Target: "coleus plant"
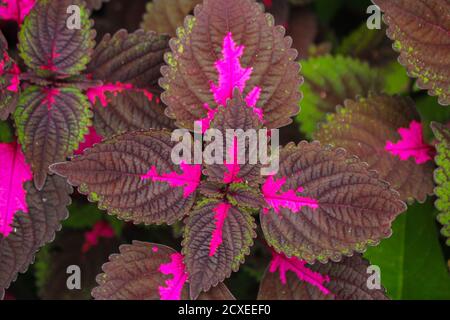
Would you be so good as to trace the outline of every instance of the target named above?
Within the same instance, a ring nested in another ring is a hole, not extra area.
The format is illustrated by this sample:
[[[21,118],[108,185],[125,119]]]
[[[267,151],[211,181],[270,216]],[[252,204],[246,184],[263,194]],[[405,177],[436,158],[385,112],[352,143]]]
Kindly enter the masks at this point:
[[[289,144],[280,151],[280,171],[265,177],[260,175],[260,166],[247,163],[204,164],[172,163],[171,153],[176,144],[169,131],[152,129],[121,134],[105,140],[68,162],[52,164],[51,171],[64,177],[103,209],[123,220],[147,224],[173,223],[184,218],[184,236],[182,253],[156,244],[138,242],[121,247],[119,255],[113,255],[98,278],[99,286],[93,292],[94,297],[100,299],[126,299],[149,298],[163,299],[198,298],[205,292],[224,291],[222,282],[241,266],[249,252],[257,231],[256,213],[266,241],[273,252],[273,258],[260,293],[260,298],[266,298],[278,281],[291,288],[296,296],[303,289],[298,283],[305,283],[312,295],[323,298],[384,298],[383,289],[369,290],[366,285],[368,263],[357,253],[389,236],[393,219],[407,208],[398,194],[364,163],[341,149],[335,149],[317,142]],[[297,113],[301,95],[298,89],[302,81],[291,39],[285,36],[283,28],[275,26],[272,17],[264,12],[254,0],[232,1],[205,0],[185,21],[184,26],[170,42],[172,52],[165,55],[166,65],[161,70],[163,76],[159,82],[164,91],[160,99],[167,105],[166,114],[182,128],[193,129],[196,122],[225,132],[226,129],[275,129],[289,124]],[[313,262],[328,263],[326,269],[310,267]],[[286,281],[291,271],[296,275],[296,281]],[[360,290],[353,293],[354,280]],[[337,277],[344,271],[349,278]]]
[[[420,119],[410,99],[369,92],[382,90],[381,81],[369,72],[364,86],[358,87],[360,64],[347,62],[355,73],[352,92],[337,98],[360,94],[366,97],[347,102],[314,134],[318,141],[286,145],[279,153],[280,169],[269,176],[260,175],[261,165],[225,161],[224,165],[173,163],[170,156],[174,145],[170,133],[174,120],[179,127],[193,129],[196,123],[223,131],[230,129],[277,129],[290,123],[292,117],[298,114],[301,95],[298,89],[303,81],[290,38],[254,0],[205,0],[185,21],[168,46],[168,37],[140,31],[130,34],[122,30],[113,36],[108,35],[94,48],[92,25],[81,1],[83,27],[79,30],[64,29],[67,5],[75,3],[38,0],[21,27],[19,47],[27,72],[20,72],[6,51],[6,41],[1,41],[5,67],[2,72],[2,109],[6,117],[13,112],[19,138],[31,167],[27,167],[17,143],[3,146],[21,166],[17,173],[17,206],[10,210],[7,234],[0,235],[0,258],[8,263],[0,266],[0,290],[5,289],[18,273],[25,271],[39,247],[51,240],[67,212],[71,189],[60,175],[110,214],[137,224],[172,224],[183,219],[184,229],[183,251],[179,252],[159,244],[137,242],[121,246],[118,254],[112,255],[97,278],[98,286],[91,294],[98,299],[235,299],[222,282],[243,264],[257,235],[269,248],[272,258],[261,283],[258,299],[386,299],[384,289],[368,289],[367,282],[369,262],[359,254],[391,235],[391,222],[407,208],[403,201],[424,200],[433,190],[432,176],[434,148],[424,143]],[[111,237],[111,229],[97,225],[86,237],[84,251],[88,252],[100,237]],[[167,106],[165,119],[156,84],[164,53],[166,65],[161,68],[162,101]],[[442,147],[438,147],[438,157],[445,160],[445,131],[435,124]],[[323,111],[328,112],[340,101],[324,101]],[[445,212],[445,192],[441,191],[440,209]],[[350,144],[356,132],[366,139]],[[438,184],[446,186],[441,169]],[[61,162],[73,153],[78,154],[69,162]],[[77,148],[89,130],[85,146]],[[55,33],[47,33],[46,25],[54,27]],[[149,12],[163,2],[155,1]],[[380,136],[379,124],[386,126]],[[448,225],[444,213],[440,221]],[[95,130],[91,126],[92,111]],[[19,187],[26,180],[24,191]]]

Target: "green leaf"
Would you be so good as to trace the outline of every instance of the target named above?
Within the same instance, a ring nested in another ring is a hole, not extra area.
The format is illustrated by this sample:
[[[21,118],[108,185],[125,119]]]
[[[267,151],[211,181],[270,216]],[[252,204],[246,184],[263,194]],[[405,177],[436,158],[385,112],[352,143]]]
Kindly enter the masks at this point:
[[[430,126],[430,122],[434,121],[442,123],[446,123],[450,121],[450,108],[444,108],[438,103],[437,98],[425,95],[426,96],[416,99],[417,108],[421,116],[422,121],[424,129],[424,134],[426,138],[430,141],[434,139],[434,136]]]
[[[447,243],[450,247],[450,128],[438,123],[432,123],[431,125],[436,138],[439,142],[437,145],[437,152],[436,163],[438,166],[434,173],[434,178],[437,185],[435,189],[435,193],[438,199],[435,203],[436,208],[441,212],[438,216],[438,221],[444,226],[440,232],[447,238]]]
[[[334,112],[336,106],[343,103],[345,99],[353,99],[358,95],[366,96],[371,91],[380,91],[383,86],[382,80],[376,70],[370,68],[368,64],[358,60],[346,57],[326,55],[318,57],[311,58],[302,62],[302,70],[301,72],[304,76],[305,82],[302,87],[304,98],[301,104],[301,111],[296,119],[301,123],[300,130],[309,136],[313,134],[319,121],[323,120],[325,113]]]
[[[384,241],[378,247],[368,249],[364,256],[374,265],[378,265],[381,269],[381,280],[389,296],[393,299],[450,299],[450,278],[440,246],[434,219],[434,209],[430,200],[424,205],[412,205],[406,213],[397,218],[393,225],[393,234],[391,238]]]

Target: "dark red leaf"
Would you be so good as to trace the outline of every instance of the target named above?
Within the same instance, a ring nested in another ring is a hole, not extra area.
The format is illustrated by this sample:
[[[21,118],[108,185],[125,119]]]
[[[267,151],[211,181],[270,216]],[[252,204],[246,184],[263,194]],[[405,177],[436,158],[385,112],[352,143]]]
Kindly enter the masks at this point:
[[[45,244],[53,241],[56,231],[59,231],[61,227],[61,221],[68,217],[68,212],[66,208],[71,202],[69,194],[72,192],[72,188],[61,178],[55,176],[49,177],[42,191],[38,191],[30,181],[26,183],[28,210],[27,214],[21,212],[16,215],[13,226],[14,230],[9,236],[5,238],[0,235],[0,299],[5,289],[9,287],[10,283],[16,279],[18,273],[24,273],[33,262],[35,253]]]
[[[136,223],[155,224],[166,223],[171,224],[180,219],[189,212],[193,204],[195,196],[195,190],[200,181],[200,165],[175,165],[171,159],[171,152],[176,143],[171,141],[171,134],[166,131],[157,131],[151,130],[122,134],[106,140],[90,149],[81,156],[73,158],[70,162],[59,163],[52,166],[51,171],[68,178],[69,183],[79,187],[79,191],[89,196],[90,200],[99,202],[99,208],[108,210],[109,214],[116,215],[121,219]]]
[[[284,28],[274,26],[273,18],[264,14],[260,5],[253,0],[207,0],[194,10],[195,17],[188,17],[185,21],[184,29],[180,29],[179,38],[171,40],[172,53],[166,56],[167,65],[161,69],[164,76],[160,83],[165,91],[161,98],[168,106],[167,114],[176,120],[178,125],[192,129],[195,121],[205,118],[208,113],[207,104],[210,109],[214,109],[219,105],[225,105],[227,96],[217,94],[222,89],[231,95],[233,88],[237,86],[244,95],[254,94],[256,90],[261,90],[256,104],[256,108],[262,108],[265,124],[268,128],[276,128],[289,124],[293,115],[297,114],[299,110],[298,103],[301,97],[299,90],[301,79],[299,72],[299,65],[295,62],[297,51],[291,48],[292,40],[285,36]],[[224,80],[238,80],[232,75],[223,75],[227,63],[232,63],[237,67],[233,70],[242,71],[244,77],[239,77],[239,82],[235,83]],[[223,84],[230,87],[230,91],[226,88],[220,88]]]
[[[421,120],[414,103],[411,99],[393,96],[373,94],[366,98],[359,98],[355,101],[347,100],[344,107],[340,107],[335,114],[329,116],[326,123],[322,124],[314,137],[323,143],[330,143],[336,146],[345,148],[351,154],[356,155],[362,160],[368,163],[370,168],[379,172],[380,178],[389,182],[393,188],[399,191],[402,199],[410,201],[417,200],[423,203],[427,196],[433,193],[433,173],[434,166],[431,160],[418,164],[416,159],[407,157],[403,160],[397,155],[404,152],[399,153],[387,150],[388,145],[397,144],[402,140],[400,133],[408,129],[413,123],[420,124]],[[423,141],[420,130],[417,130],[419,136],[410,143]],[[428,153],[430,148],[426,147],[423,151]]]
[[[139,30],[129,34],[126,30],[120,30],[112,36],[109,34],[105,35],[94,51],[91,62],[88,67],[87,73],[91,74],[94,79],[102,80],[106,84],[115,84],[119,82],[123,84],[131,84],[135,87],[142,89],[153,89],[161,75],[160,69],[164,62],[163,57],[168,48],[169,37],[166,35],[159,35],[154,32],[147,32]]]
[[[59,89],[48,87],[29,86],[22,94],[14,116],[18,137],[23,148],[27,161],[31,166],[36,187],[41,190],[45,182],[49,166],[54,163],[64,161],[77,150],[80,142],[88,131],[91,116],[90,105],[85,95],[77,89],[68,87]]]
[[[86,8],[82,0],[62,0],[56,1],[42,0],[37,2],[25,20],[19,35],[19,46],[20,54],[26,65],[40,76],[45,77],[55,76],[60,78],[64,78],[78,74],[85,69],[90,60],[91,53],[95,43],[95,33],[92,29],[93,22],[89,18],[89,12]],[[77,5],[80,9],[80,28],[68,28],[67,24],[71,14],[67,13],[67,8],[72,5]]]
[[[190,213],[185,230],[183,244],[183,253],[185,256],[186,267],[189,274],[190,290],[190,297],[195,300],[202,291],[207,291],[214,286],[238,270],[246,255],[250,254],[250,248],[253,244],[253,240],[256,236],[255,230],[256,226],[253,218],[250,214],[240,210],[226,202],[215,201],[211,201]]]
[[[19,95],[20,87],[20,80],[19,78],[20,72],[19,68],[15,62],[9,56],[7,51],[8,45],[6,40],[0,30],[0,120],[6,120],[10,113],[14,112],[15,108],[16,108]]]
[[[378,289],[369,289],[367,285],[368,279],[370,275],[366,272],[370,264],[358,254],[349,258],[345,258],[339,263],[330,262],[326,264],[317,263],[313,265],[308,266],[311,270],[329,278],[329,282],[325,284],[330,294],[323,293],[320,289],[313,285],[304,281],[300,281],[293,272],[286,273],[286,281],[284,285],[280,280],[280,276],[278,272],[271,272],[268,268],[262,280],[258,296],[258,300],[330,300],[334,299],[339,300],[388,300],[384,288]]]
[[[276,175],[267,179],[263,189],[263,194],[266,198],[268,209],[262,211],[260,215],[262,228],[268,243],[279,252],[283,252],[288,256],[295,256],[310,263],[317,260],[324,262],[329,260],[340,261],[343,255],[350,256],[354,251],[363,252],[368,245],[376,245],[381,240],[390,236],[392,221],[407,207],[399,198],[398,193],[391,189],[387,183],[380,180],[376,172],[369,170],[367,165],[355,157],[348,156],[345,150],[321,146],[318,142],[310,143],[302,142],[297,146],[289,143],[280,153],[280,170]]]

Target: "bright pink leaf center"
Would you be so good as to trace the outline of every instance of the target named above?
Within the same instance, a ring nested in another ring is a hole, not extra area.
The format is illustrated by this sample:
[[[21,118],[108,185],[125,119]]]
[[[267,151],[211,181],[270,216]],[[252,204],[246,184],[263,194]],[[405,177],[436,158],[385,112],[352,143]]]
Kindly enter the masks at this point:
[[[181,163],[180,166],[183,172],[182,174],[175,172],[166,173],[162,175],[158,174],[156,167],[154,165],[147,173],[141,177],[142,180],[151,179],[154,181],[161,181],[169,183],[173,187],[184,187],[184,198],[188,197],[196,190],[200,183],[201,175],[201,165],[192,165]]]
[[[235,137],[233,141],[233,145],[231,149],[230,147],[229,153],[229,157],[233,160],[229,163],[225,160],[225,161],[224,165],[228,172],[224,172],[223,182],[226,184],[237,183],[242,182],[242,178],[238,178],[238,176],[240,172],[240,166],[238,163],[238,146],[237,137]]]
[[[173,277],[165,281],[165,286],[160,286],[159,288],[160,300],[181,300],[181,295],[184,285],[188,279],[188,275],[185,270],[185,266],[183,262],[183,256],[179,253],[175,253],[171,255],[171,262],[166,264],[160,264],[159,271],[163,274],[168,275],[172,275]]]
[[[87,149],[92,147],[96,144],[101,142],[103,138],[102,136],[98,134],[93,126],[91,126],[90,128],[89,126],[89,131],[84,137],[84,142],[79,143],[79,148],[73,153],[76,155],[81,155]]]
[[[231,207],[231,205],[227,203],[221,203],[212,210],[215,212],[215,217],[216,227],[213,232],[210,244],[210,251],[209,256],[214,256],[217,251],[218,247],[222,244],[223,240],[223,226],[226,218]]]
[[[330,277],[322,275],[309,269],[306,265],[306,261],[299,259],[295,257],[289,258],[284,255],[273,252],[269,271],[272,273],[278,271],[280,276],[280,280],[284,286],[287,283],[286,274],[289,271],[294,272],[300,281],[304,281],[316,287],[323,293],[326,295],[330,294],[330,290],[325,287],[324,284],[330,282]]]
[[[12,230],[11,225],[13,221],[15,213],[19,211],[28,212],[28,207],[26,201],[26,192],[23,187],[23,183],[32,179],[32,173],[30,167],[26,162],[20,146],[15,142],[10,143],[0,143],[0,227],[0,235],[8,236]]]
[[[417,164],[422,164],[432,160],[435,154],[435,150],[433,146],[429,145],[424,142],[422,124],[416,121],[411,121],[409,128],[401,128],[397,130],[401,137],[401,138],[396,144],[388,140],[384,149],[393,155],[400,157],[399,158],[403,161],[407,161],[410,157],[414,158]]]
[[[5,20],[11,20],[16,21],[20,26],[23,21],[25,17],[29,14],[34,5],[36,0],[2,0],[0,3],[0,19]]]
[[[216,61],[215,66],[219,74],[218,84],[211,82],[210,85],[211,91],[217,104],[222,106],[226,106],[227,100],[233,98],[233,92],[236,88],[242,93],[246,86],[247,81],[249,80],[252,73],[253,68],[243,68],[241,65],[240,60],[244,52],[244,45],[237,46],[232,37],[232,33],[230,31],[225,37],[223,42],[222,53],[223,59]],[[256,108],[256,104],[260,96],[261,90],[258,86],[251,90],[246,98],[247,103],[255,112],[262,121],[263,117],[262,109]],[[215,111],[211,109],[208,105],[203,106],[208,112],[207,117],[198,121],[202,123],[202,131],[204,132],[209,128],[211,120],[214,118]]]
[[[100,238],[113,238],[115,235],[114,231],[110,225],[105,221],[98,221],[94,226],[91,231],[87,231],[85,234],[85,241],[82,247],[82,253],[86,253],[87,252],[93,247],[97,246]]]
[[[271,208],[273,208],[276,213],[279,213],[280,208],[282,207],[290,209],[292,212],[296,213],[300,211],[304,207],[308,207],[316,210],[319,206],[317,200],[311,198],[299,196],[296,194],[304,191],[302,187],[297,188],[297,190],[289,190],[285,192],[280,192],[281,187],[285,184],[286,180],[286,176],[276,181],[273,176],[269,176],[262,187],[263,196]]]
[[[121,92],[131,90],[137,92],[142,92],[146,97],[149,101],[153,101],[155,94],[145,89],[135,88],[132,84],[126,83],[117,82],[115,83],[110,83],[104,84],[100,86],[92,87],[87,90],[87,96],[92,105],[95,105],[97,100],[98,99],[103,107],[107,107],[110,101],[109,101],[105,93],[111,93],[115,96]],[[156,97],[156,102],[158,103],[160,102],[159,97]]]

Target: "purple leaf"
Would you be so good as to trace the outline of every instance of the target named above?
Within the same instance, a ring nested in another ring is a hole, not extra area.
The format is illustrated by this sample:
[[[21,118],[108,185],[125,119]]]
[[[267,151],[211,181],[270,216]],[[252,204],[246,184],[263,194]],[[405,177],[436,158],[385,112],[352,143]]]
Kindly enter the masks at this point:
[[[32,180],[32,173],[29,166],[26,162],[20,146],[15,142],[10,143],[0,143],[0,161],[2,164],[0,168],[0,234],[6,237],[13,231],[11,227],[15,214],[19,211],[26,213],[28,213],[28,208],[25,197],[26,196],[23,184],[27,181]]]
[[[69,194],[72,192],[72,188],[66,184],[64,180],[56,176],[52,176],[48,178],[42,191],[38,191],[30,181],[25,184],[28,213],[19,212],[15,217],[13,225],[13,231],[7,238],[0,236],[0,272],[0,299],[5,288],[8,288],[11,282],[15,280],[19,272],[23,273],[27,270],[29,265],[33,262],[35,253],[44,245],[49,242],[53,241],[56,231],[60,230],[61,226],[61,221],[68,217],[68,212],[66,208],[71,202]]]
[[[154,32],[146,32],[139,30],[129,34],[126,30],[120,30],[112,36],[109,34],[105,35],[102,40],[95,49],[91,62],[88,67],[87,73],[92,75],[92,79],[101,80],[107,84],[115,84],[118,82],[125,85],[133,85],[133,88],[140,89],[153,89],[161,75],[160,69],[164,62],[163,59],[164,54],[168,49],[168,43],[169,37],[166,35],[159,35]]]
[[[18,66],[9,56],[7,51],[8,47],[6,40],[0,30],[0,120],[6,120],[10,113],[14,112],[17,104],[20,88],[20,70]]]
[[[354,157],[348,156],[343,149],[333,149],[328,146],[324,147],[317,142],[312,143],[302,142],[298,145],[289,144],[280,152],[280,170],[273,178],[276,184],[271,187],[277,194],[290,195],[286,204],[283,195],[281,205],[275,202],[275,207],[269,210],[262,210],[260,217],[262,229],[268,243],[278,252],[282,252],[289,256],[293,256],[311,263],[317,260],[321,262],[341,260],[343,255],[351,255],[354,251],[361,252],[369,245],[376,245],[381,240],[390,236],[392,222],[407,206],[400,200],[397,192],[391,189],[387,183],[380,180],[375,172],[368,170],[367,165]],[[291,203],[290,198],[298,199],[300,190],[302,201]]]
[[[20,55],[23,59],[26,65],[38,75],[42,77],[49,77],[53,76],[61,78],[77,75],[84,70],[89,62],[91,53],[94,46],[95,31],[91,30],[93,22],[89,19],[88,12],[82,0],[60,0],[58,1],[38,1],[25,20],[19,34],[19,47]],[[67,13],[67,8],[72,5],[77,5],[80,9],[80,28],[68,28],[67,24],[70,14]]]
[[[385,13],[384,20],[388,26],[387,34],[390,39],[394,40],[393,48],[401,54],[399,60],[406,68],[410,77],[418,78],[417,84],[420,88],[428,90],[430,95],[437,96],[440,104],[450,105],[450,71],[448,67],[449,54],[450,10],[450,3],[446,0],[373,0]]]
[[[322,124],[313,137],[323,143],[329,143],[338,147],[343,147],[351,154],[357,155],[361,160],[369,164],[370,169],[378,171],[381,179],[389,182],[400,194],[402,200],[424,202],[427,196],[433,193],[433,173],[434,166],[432,161],[419,164],[415,159],[403,160],[386,149],[386,146],[393,146],[388,143],[402,140],[401,134],[414,123],[420,124],[421,120],[414,103],[410,98],[380,94],[372,94],[367,98],[359,98],[355,101],[347,100],[344,107],[339,107],[336,113],[328,116],[326,123]],[[415,144],[423,146],[423,139],[421,135],[421,129],[415,124],[416,130],[410,133],[415,133],[411,140],[401,143]],[[430,154],[431,148],[427,146],[422,158],[417,158],[419,163]]]
[[[368,272],[369,262],[358,255],[349,258],[345,258],[339,263],[330,262],[326,264],[315,263],[314,265],[302,266],[309,269],[316,276],[322,279],[330,279],[324,285],[329,294],[324,293],[322,288],[308,282],[300,280],[297,275],[296,268],[290,272],[285,273],[286,279],[285,284],[281,281],[278,272],[273,273],[269,267],[266,271],[261,283],[258,296],[258,300],[359,300],[388,300],[384,288],[376,289],[369,289],[367,284],[370,276]]]
[[[256,236],[254,219],[250,214],[235,207],[225,202],[210,200],[208,203],[196,209],[189,214],[184,234],[183,247],[183,253],[185,256],[186,267],[189,274],[190,290],[190,297],[195,300],[202,291],[208,291],[211,287],[215,286],[226,278],[230,276],[232,271],[237,271],[245,256],[249,254],[249,248],[253,245],[253,240]]]
[[[193,204],[195,196],[193,192],[196,182],[191,178],[188,185],[184,187],[185,180],[175,182],[181,186],[171,186],[177,177],[198,171],[197,167],[182,168],[171,161],[171,152],[176,143],[171,140],[171,134],[166,131],[159,131],[152,130],[128,133],[109,138],[89,149],[81,156],[73,158],[70,162],[59,163],[52,166],[51,171],[68,178],[69,183],[79,187],[79,191],[89,196],[90,200],[98,202],[101,209],[106,209],[111,214],[116,215],[121,219],[135,223],[156,224],[166,223],[171,224],[180,219],[189,212]],[[148,179],[141,178],[154,168],[152,177]]]
[[[133,241],[133,245],[122,245],[119,249],[121,254],[114,254],[110,256],[108,263],[104,264],[102,268],[104,273],[97,276],[98,287],[94,288],[91,295],[98,300],[147,300],[172,299],[176,298],[185,300],[189,297],[186,282],[186,276],[181,255],[171,248],[162,245]]]
[[[54,163],[64,161],[79,147],[79,143],[88,132],[91,114],[89,103],[83,93],[77,89],[71,88],[58,88],[29,86],[22,94],[14,116],[18,137],[24,151],[27,161],[31,166],[36,187],[41,190],[45,182],[49,166]]]
[[[219,105],[223,105],[235,86],[246,95],[252,97],[250,105],[259,97],[255,110],[261,109],[264,116],[265,125],[269,128],[275,128],[290,124],[292,116],[299,112],[298,103],[301,97],[299,89],[302,80],[299,74],[300,66],[294,61],[297,56],[297,51],[291,48],[291,38],[285,38],[285,29],[274,26],[273,18],[266,15],[254,0],[208,0],[194,10],[195,17],[188,17],[185,21],[185,27],[179,31],[179,37],[171,41],[172,52],[166,56],[167,65],[161,69],[164,77],[159,82],[165,91],[162,96],[162,100],[168,107],[167,114],[176,120],[179,126],[192,129],[195,121],[205,118]],[[243,74],[244,78],[231,77],[223,72],[225,64],[233,67],[233,75]]]

